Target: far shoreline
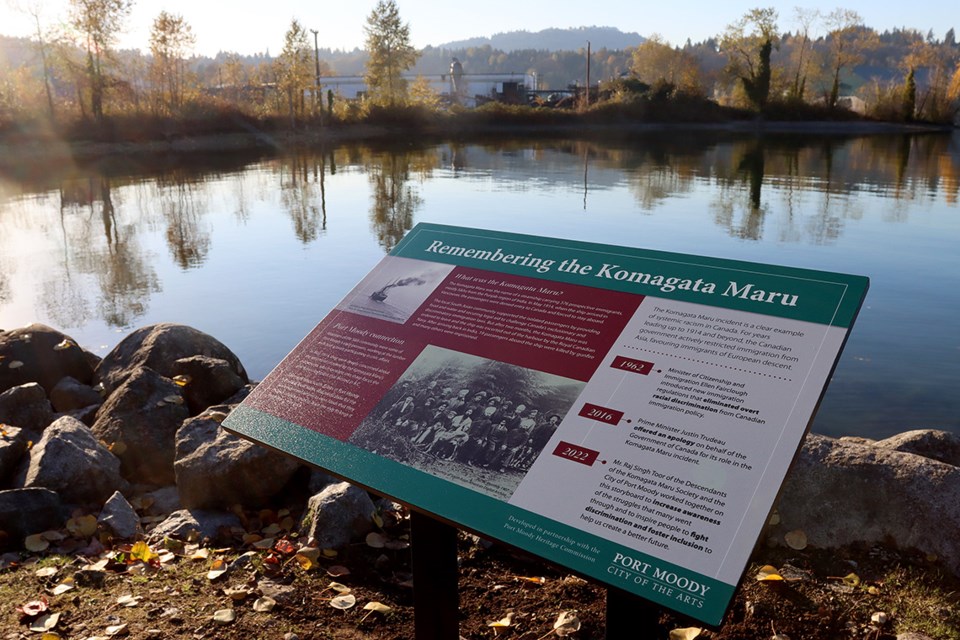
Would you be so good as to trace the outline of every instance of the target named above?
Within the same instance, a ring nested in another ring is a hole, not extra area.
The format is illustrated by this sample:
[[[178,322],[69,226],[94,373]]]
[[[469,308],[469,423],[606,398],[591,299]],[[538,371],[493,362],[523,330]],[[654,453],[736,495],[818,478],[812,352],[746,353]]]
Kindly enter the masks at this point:
[[[117,155],[183,154],[265,150],[270,151],[352,143],[383,143],[416,141],[422,143],[453,141],[469,142],[505,138],[546,139],[619,139],[667,134],[704,134],[747,136],[806,135],[848,137],[890,135],[949,134],[958,130],[956,126],[855,120],[829,121],[809,121],[767,120],[759,119],[695,122],[632,122],[603,124],[574,122],[541,124],[451,123],[420,125],[412,127],[359,124],[308,127],[300,130],[230,132],[172,135],[164,139],[144,140],[64,140],[54,135],[0,135],[0,166],[12,163],[96,158]]]

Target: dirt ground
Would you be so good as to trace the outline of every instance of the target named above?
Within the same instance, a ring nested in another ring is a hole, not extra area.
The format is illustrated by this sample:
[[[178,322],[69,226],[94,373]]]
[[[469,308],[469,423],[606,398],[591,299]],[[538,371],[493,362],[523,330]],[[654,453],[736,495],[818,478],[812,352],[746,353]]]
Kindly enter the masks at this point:
[[[262,511],[244,515],[245,532],[234,531],[231,543],[218,546],[170,541],[161,545],[112,545],[95,534],[88,538],[77,535],[77,527],[49,533],[43,541],[34,540],[30,547],[50,546],[34,552],[9,552],[0,557],[0,640],[108,639],[113,637],[228,640],[238,638],[283,640],[346,639],[393,640],[415,638],[408,516],[404,511],[385,513],[377,532],[335,554],[313,548],[290,532],[297,513]],[[721,627],[713,629],[661,610],[656,625],[645,619],[641,600],[621,610],[622,629],[606,629],[606,589],[505,547],[464,534],[458,536],[460,634],[464,639],[544,640],[553,636],[587,640],[608,638],[832,640],[847,638],[890,640],[909,630],[940,640],[960,640],[960,581],[940,569],[936,558],[880,547],[847,548],[840,551],[797,550],[763,547],[755,554]],[[783,580],[756,580],[763,565],[770,565]],[[432,617],[438,612],[427,610],[417,614]],[[566,623],[554,628],[562,615]]]

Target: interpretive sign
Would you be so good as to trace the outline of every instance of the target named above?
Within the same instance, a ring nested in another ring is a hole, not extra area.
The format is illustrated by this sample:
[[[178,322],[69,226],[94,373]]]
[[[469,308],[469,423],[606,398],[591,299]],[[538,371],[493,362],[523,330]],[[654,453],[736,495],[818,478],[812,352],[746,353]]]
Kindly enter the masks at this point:
[[[864,277],[429,224],[420,224],[304,339],[226,420],[222,426],[425,512],[544,557],[580,573],[711,624],[719,624],[820,399],[869,285]]]

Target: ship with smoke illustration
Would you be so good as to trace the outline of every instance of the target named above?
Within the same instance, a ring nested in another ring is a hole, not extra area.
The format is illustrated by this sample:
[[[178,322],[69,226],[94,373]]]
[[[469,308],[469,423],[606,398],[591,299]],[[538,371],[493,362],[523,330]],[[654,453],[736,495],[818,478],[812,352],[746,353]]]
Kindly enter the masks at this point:
[[[397,279],[378,290],[370,294],[370,299],[377,302],[384,302],[387,298],[387,292],[394,287],[400,287],[414,285],[421,285],[426,284],[426,281],[418,277],[406,277],[408,278]]]

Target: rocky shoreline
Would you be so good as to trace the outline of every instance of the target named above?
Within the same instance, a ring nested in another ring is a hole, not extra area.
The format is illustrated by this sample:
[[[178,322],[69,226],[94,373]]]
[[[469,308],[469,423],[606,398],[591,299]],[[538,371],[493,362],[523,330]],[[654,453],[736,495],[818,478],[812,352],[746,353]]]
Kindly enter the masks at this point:
[[[99,531],[116,540],[217,539],[226,531],[241,529],[236,507],[255,508],[302,501],[297,532],[323,548],[340,548],[370,531],[377,514],[393,504],[226,432],[219,424],[254,386],[237,357],[217,339],[184,325],[158,324],[133,331],[102,359],[80,348],[70,337],[47,326],[36,324],[0,333],[0,551],[23,550],[27,537],[61,527],[73,513],[96,515]],[[881,441],[809,435],[782,491],[775,518],[767,534],[768,543],[781,545],[801,531],[810,546],[826,549],[857,543],[884,543],[920,551],[960,577],[960,441],[957,436],[937,430],[913,430]]]

